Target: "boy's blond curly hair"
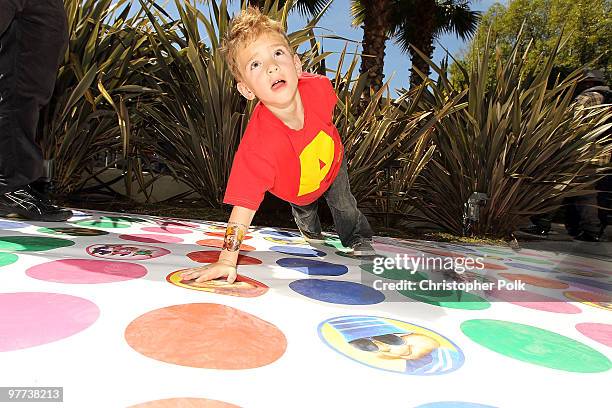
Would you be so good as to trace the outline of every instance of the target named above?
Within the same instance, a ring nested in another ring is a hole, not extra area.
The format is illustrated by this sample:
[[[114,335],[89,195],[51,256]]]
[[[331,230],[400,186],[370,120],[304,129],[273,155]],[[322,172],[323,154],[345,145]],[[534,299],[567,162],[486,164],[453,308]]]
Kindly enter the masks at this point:
[[[249,6],[246,10],[242,10],[241,14],[235,17],[231,20],[229,28],[223,39],[220,51],[225,59],[229,67],[231,72],[236,79],[240,81],[241,77],[237,64],[237,53],[239,49],[247,46],[263,34],[271,32],[280,34],[285,40],[291,52],[292,50],[289,44],[289,40],[282,24],[261,13],[259,9]]]

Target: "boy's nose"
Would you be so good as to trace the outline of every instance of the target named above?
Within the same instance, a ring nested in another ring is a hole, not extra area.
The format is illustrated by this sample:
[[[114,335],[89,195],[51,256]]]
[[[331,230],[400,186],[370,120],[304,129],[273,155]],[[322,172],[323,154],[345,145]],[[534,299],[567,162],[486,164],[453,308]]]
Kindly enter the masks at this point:
[[[268,73],[271,74],[277,72],[279,69],[278,65],[274,64],[272,64],[268,66]]]

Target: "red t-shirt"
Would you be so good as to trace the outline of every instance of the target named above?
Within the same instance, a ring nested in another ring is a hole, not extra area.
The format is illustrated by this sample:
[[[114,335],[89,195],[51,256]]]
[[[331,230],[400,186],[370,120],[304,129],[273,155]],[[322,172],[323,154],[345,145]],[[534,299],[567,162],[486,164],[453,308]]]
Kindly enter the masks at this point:
[[[286,201],[298,205],[304,205],[312,203],[324,193],[335,179],[341,164],[343,153],[342,142],[332,119],[333,111],[337,98],[330,81],[327,77],[303,72],[298,81],[298,88],[304,109],[304,127],[300,130],[290,129],[267,108],[261,103],[257,103],[235,156],[225,193],[224,203],[257,210],[267,191]]]

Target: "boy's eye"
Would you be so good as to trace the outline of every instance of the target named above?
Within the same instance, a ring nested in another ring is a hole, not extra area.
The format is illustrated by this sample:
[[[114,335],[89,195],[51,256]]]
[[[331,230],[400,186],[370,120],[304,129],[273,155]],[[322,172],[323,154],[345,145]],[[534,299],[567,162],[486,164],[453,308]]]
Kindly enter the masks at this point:
[[[280,49],[279,49],[275,51],[275,56],[283,55],[284,53],[284,51]]]
[[[251,63],[250,67],[251,69],[255,69],[260,65],[259,62],[254,61],[254,62]]]

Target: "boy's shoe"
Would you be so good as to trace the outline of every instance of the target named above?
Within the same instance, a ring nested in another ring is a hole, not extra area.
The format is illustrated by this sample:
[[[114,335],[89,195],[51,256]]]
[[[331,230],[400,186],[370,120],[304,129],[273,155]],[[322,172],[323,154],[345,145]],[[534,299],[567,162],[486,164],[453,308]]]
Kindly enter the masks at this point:
[[[303,230],[298,226],[298,230],[299,230],[302,236],[308,243],[317,244],[321,244],[325,243],[325,237],[321,232],[317,233],[313,233],[307,232]]]
[[[372,256],[377,255],[369,240],[360,240],[352,245],[352,255],[357,256]]]
[[[32,189],[28,185],[20,189],[0,195],[0,214],[9,214],[14,213],[31,220],[57,222],[65,221],[72,217],[72,211],[58,207],[50,203],[47,199],[40,196]]]
[[[524,228],[520,228],[520,231],[526,234],[540,238],[547,238],[548,236],[549,230],[542,227],[538,225],[533,224],[529,226]]]
[[[586,242],[602,242],[603,240],[601,235],[585,231],[582,231],[574,237],[574,241],[575,240]]]

